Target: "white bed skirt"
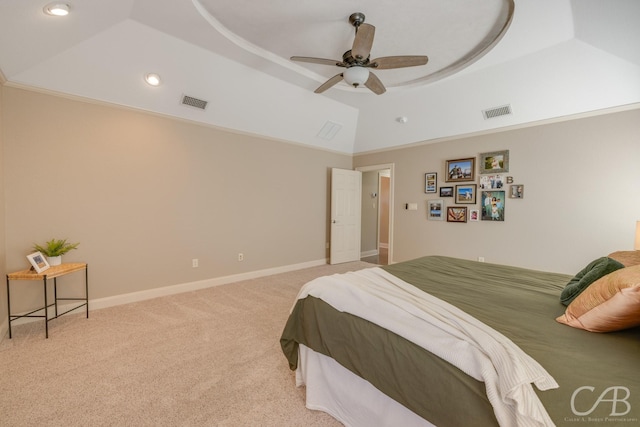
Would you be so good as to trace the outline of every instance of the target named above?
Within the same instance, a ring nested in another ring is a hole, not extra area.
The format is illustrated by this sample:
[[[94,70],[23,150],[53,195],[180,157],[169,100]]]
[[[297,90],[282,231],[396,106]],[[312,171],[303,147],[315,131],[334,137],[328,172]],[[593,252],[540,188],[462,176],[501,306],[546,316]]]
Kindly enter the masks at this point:
[[[306,408],[326,412],[348,427],[359,427],[384,426],[395,427],[399,426],[408,427],[434,427],[433,425],[402,405],[385,395],[365,380],[359,377],[339,364],[335,360],[314,351],[303,345],[299,345],[299,361],[296,373],[296,386],[306,386]]]

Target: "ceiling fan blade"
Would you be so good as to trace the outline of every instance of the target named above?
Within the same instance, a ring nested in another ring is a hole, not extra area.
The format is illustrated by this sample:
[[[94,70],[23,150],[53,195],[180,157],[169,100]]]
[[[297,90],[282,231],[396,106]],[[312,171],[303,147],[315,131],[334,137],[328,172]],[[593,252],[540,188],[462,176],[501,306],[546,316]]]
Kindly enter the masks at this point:
[[[390,56],[386,57],[377,58],[369,63],[368,67],[370,67],[381,70],[386,69],[391,69],[418,66],[427,64],[428,60],[428,56]]]
[[[319,64],[344,67],[347,65],[340,61],[336,60],[319,58],[309,57],[296,56],[292,56],[289,60],[300,62],[314,63]]]
[[[371,72],[370,71],[367,81],[365,82],[365,86],[378,95],[382,94],[387,91],[386,90],[386,89],[382,83],[378,78],[377,76]]]
[[[328,80],[314,91],[316,93],[321,93],[330,88],[339,82],[343,79],[343,74],[341,73],[334,76]]]
[[[362,60],[366,59],[369,55],[372,47],[375,31],[375,27],[373,25],[362,23],[356,27],[356,33],[353,45],[351,50],[352,52],[352,56],[357,60]]]

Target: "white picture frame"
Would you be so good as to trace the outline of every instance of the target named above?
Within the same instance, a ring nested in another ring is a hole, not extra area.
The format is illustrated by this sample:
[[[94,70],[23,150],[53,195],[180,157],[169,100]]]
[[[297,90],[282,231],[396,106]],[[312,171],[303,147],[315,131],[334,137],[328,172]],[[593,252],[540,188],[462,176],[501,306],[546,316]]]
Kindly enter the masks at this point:
[[[430,220],[443,221],[444,219],[445,207],[443,199],[435,199],[433,200],[427,200],[427,219]]]
[[[45,257],[39,252],[35,252],[26,256],[33,268],[38,274],[50,268],[50,266],[47,261]]]

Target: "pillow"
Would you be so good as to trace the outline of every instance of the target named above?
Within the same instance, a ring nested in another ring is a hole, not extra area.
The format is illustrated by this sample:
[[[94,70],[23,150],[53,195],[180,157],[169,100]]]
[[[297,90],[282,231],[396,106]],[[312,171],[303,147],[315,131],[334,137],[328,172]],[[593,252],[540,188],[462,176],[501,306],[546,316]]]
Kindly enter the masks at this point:
[[[601,257],[591,262],[583,269],[572,278],[561,293],[560,300],[563,305],[567,306],[582,292],[591,284],[602,277],[610,273],[619,269],[624,268],[623,264],[613,259],[606,257]]]
[[[555,319],[559,322],[576,328],[583,329],[593,332],[608,332],[630,328],[640,325],[640,265],[620,269],[601,278],[593,283],[576,298],[567,308],[564,314]]]
[[[626,267],[636,265],[640,265],[640,250],[636,250],[634,251],[620,251],[614,252],[608,255],[608,257],[613,259],[621,263]]]

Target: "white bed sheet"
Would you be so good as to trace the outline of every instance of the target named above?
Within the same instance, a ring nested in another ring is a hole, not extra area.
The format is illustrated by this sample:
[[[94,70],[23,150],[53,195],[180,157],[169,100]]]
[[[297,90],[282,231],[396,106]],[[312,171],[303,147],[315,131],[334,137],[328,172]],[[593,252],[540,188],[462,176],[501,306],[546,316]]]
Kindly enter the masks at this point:
[[[306,386],[306,406],[310,409],[326,412],[348,427],[369,427],[373,426],[386,427],[433,427],[435,426],[381,392],[367,381],[359,377],[348,370],[331,358],[316,352],[301,344],[299,348],[299,361],[296,373],[296,386]]]

